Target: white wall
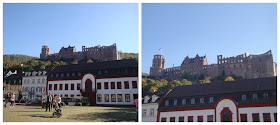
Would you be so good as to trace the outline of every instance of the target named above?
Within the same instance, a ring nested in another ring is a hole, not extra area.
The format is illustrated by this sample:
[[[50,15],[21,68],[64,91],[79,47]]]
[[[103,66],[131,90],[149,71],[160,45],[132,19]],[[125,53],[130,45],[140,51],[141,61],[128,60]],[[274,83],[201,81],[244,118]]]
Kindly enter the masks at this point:
[[[124,77],[122,78],[112,78],[100,79],[96,79],[96,84],[100,82],[101,84],[101,89],[97,89],[97,91],[96,95],[99,94],[103,95],[102,96],[102,101],[100,102],[99,103],[96,96],[96,103],[99,104],[117,104],[124,105],[122,104],[129,105],[133,105],[134,101],[133,94],[138,94],[139,83],[138,82],[138,77]],[[111,102],[111,94],[116,94],[116,102]],[[125,94],[130,94],[130,102],[125,102]],[[125,89],[124,82],[125,81],[129,81],[129,89]],[[118,102],[117,94],[122,94],[122,102]],[[132,81],[137,81],[137,88],[132,88]],[[121,82],[122,84],[122,89],[117,89],[117,82]],[[109,102],[105,102],[105,94],[109,94]],[[111,82],[115,82],[115,89],[111,89]],[[105,89],[104,86],[104,82],[108,82],[108,89]]]
[[[158,103],[145,103],[147,104],[142,104],[142,122],[156,122],[157,120],[157,115]],[[154,114],[152,117],[150,113],[151,109],[154,109]],[[146,116],[143,116],[143,110],[146,110],[147,111]]]
[[[274,113],[277,113],[277,106],[271,106],[269,107],[260,107],[244,108],[239,108],[239,114],[243,114],[247,114],[247,120],[248,122],[252,122],[253,121],[252,118],[252,114],[255,113],[259,113],[259,117],[260,121],[261,122],[265,121],[263,119],[263,113],[270,113],[271,121],[273,122],[275,121],[274,117]],[[240,115],[239,116],[239,120],[241,121]]]
[[[52,84],[52,90],[49,90],[49,88],[48,89],[48,93],[49,91],[52,95],[54,94],[58,95],[59,94],[61,94],[63,99],[65,96],[63,95],[68,94],[68,97],[66,98],[80,98],[82,97],[80,91],[81,90],[77,90],[77,84],[82,82],[80,81],[82,80],[57,80],[55,81],[48,81],[48,87],[49,87],[49,84]],[[59,84],[63,84],[63,86],[62,90],[59,90]],[[54,84],[57,84],[57,90],[54,90]],[[68,90],[65,90],[65,84],[68,84]],[[71,90],[71,84],[74,84],[74,90]],[[72,94],[74,94],[74,97],[71,97]],[[76,95],[81,95],[79,96]]]
[[[31,88],[34,87],[35,89],[34,99],[35,98],[41,99],[39,98],[41,98],[42,94],[42,91],[37,91],[36,89],[37,87],[44,88],[43,95],[45,95],[46,85],[47,81],[47,77],[46,75],[43,75],[39,76],[23,76],[22,81],[22,86],[24,89],[24,91],[26,87],[28,87],[30,92],[31,90]],[[29,95],[28,91],[25,91],[21,94],[24,96],[25,96]],[[32,82],[34,78],[35,82],[33,84]],[[39,84],[38,79],[40,79],[40,83]],[[29,83],[26,82],[29,80]],[[43,81],[44,78],[44,83]],[[39,96],[40,96],[40,97],[36,97]]]
[[[180,111],[164,112],[160,112],[160,117],[159,121],[161,121],[161,118],[166,118],[166,121],[169,122],[170,122],[170,117],[175,117],[175,122],[179,122],[179,117],[184,116],[184,122],[188,122],[188,116],[193,116],[193,121],[196,122],[197,122],[197,116],[203,116],[203,122],[207,122],[207,115],[213,115],[213,120],[215,119],[214,112],[215,112],[214,109],[207,109],[203,110],[196,110],[184,111]]]

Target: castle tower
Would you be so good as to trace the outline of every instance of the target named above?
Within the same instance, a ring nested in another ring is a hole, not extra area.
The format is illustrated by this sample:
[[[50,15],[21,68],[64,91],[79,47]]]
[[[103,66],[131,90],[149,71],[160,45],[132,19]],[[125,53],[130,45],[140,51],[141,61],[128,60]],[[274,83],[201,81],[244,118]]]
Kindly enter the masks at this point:
[[[163,68],[164,70],[165,68],[165,60],[164,56],[160,55],[154,55],[153,64],[152,62],[152,67],[150,69],[150,76],[161,76]]]
[[[40,55],[40,59],[47,59],[47,57],[49,54],[49,50],[48,46],[45,45],[43,46],[42,47]]]

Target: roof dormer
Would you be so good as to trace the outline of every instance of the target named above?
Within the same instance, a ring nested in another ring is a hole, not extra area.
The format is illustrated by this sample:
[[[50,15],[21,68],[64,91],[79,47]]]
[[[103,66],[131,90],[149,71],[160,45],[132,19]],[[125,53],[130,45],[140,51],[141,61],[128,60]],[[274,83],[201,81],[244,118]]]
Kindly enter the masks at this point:
[[[144,103],[148,103],[148,101],[150,98],[147,94],[144,98]]]

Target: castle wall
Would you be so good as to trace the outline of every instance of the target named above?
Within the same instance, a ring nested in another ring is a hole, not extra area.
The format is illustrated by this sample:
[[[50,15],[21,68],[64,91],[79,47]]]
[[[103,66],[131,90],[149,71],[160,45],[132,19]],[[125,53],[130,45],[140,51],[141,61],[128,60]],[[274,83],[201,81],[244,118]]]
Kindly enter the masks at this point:
[[[241,77],[245,78],[246,68],[245,58],[243,54],[241,55],[239,55],[235,57],[223,58],[222,59],[222,55],[218,55],[217,57],[218,63],[218,75],[221,75],[224,70],[225,72],[225,74],[229,76],[229,75],[234,74],[238,76],[243,76]]]

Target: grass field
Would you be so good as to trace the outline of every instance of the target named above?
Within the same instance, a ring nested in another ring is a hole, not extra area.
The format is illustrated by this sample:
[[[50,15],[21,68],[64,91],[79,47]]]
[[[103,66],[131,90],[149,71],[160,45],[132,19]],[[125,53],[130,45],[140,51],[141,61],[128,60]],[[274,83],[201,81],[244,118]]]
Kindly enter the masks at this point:
[[[135,112],[135,107],[112,107],[92,106],[68,106],[70,107],[64,106],[62,108],[62,115],[60,118],[52,117],[52,111],[50,112],[46,112],[45,110],[38,106],[22,106],[16,105],[15,107],[11,107],[3,108],[3,121],[6,122],[135,122],[134,118],[135,116],[136,110]]]

